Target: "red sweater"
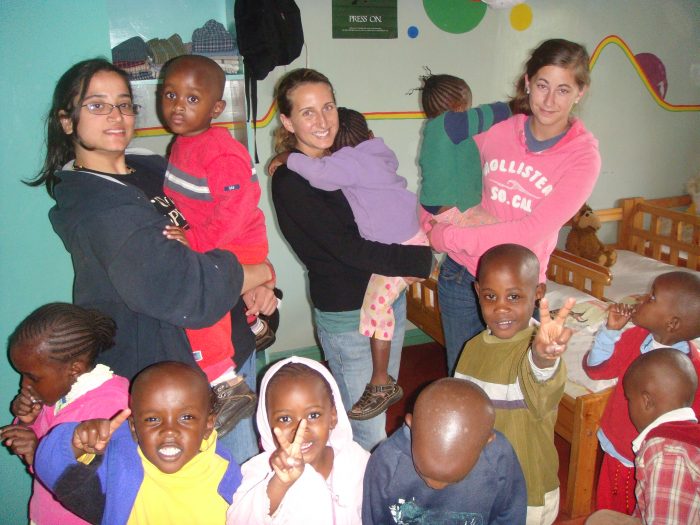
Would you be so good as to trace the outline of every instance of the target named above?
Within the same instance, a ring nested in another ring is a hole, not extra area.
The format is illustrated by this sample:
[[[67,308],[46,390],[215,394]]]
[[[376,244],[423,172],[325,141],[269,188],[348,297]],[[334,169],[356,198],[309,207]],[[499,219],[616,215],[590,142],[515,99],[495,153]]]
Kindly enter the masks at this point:
[[[218,247],[234,252],[241,264],[261,263],[267,256],[268,248],[264,216],[258,206],[261,190],[248,153],[244,146],[234,139],[226,129],[213,127],[202,133],[193,137],[178,136],[171,149],[164,190],[184,215],[190,226],[186,236],[192,249],[199,252],[205,252]]]
[[[620,340],[616,343],[614,352],[608,360],[596,366],[587,365],[588,352],[584,357],[582,365],[585,372],[593,379],[618,379],[600,422],[600,426],[619,454],[626,458],[633,463],[635,458],[632,448],[632,442],[639,434],[630,420],[622,383],[622,377],[635,358],[641,355],[640,346],[649,334],[648,330],[636,326],[624,332]],[[689,341],[690,349],[689,357],[700,377],[700,353],[693,343]],[[692,407],[697,415],[700,414],[700,389],[696,394]]]

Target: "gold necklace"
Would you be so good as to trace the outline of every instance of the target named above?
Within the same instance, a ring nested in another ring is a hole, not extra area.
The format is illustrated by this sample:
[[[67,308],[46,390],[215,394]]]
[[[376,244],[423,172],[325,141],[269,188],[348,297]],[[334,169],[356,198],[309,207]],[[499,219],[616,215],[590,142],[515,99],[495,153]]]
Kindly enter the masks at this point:
[[[80,165],[74,162],[73,169],[73,170],[78,171],[82,170],[83,171],[87,171],[101,173],[106,173],[100,171],[88,168],[83,165]],[[130,166],[126,165],[127,173],[125,174],[113,174],[116,175],[126,175],[134,173],[136,170]]]

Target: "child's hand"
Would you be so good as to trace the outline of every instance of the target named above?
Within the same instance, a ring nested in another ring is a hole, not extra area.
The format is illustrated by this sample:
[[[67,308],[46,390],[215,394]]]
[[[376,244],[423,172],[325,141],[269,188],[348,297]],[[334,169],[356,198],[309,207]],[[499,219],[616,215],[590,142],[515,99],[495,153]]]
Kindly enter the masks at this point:
[[[287,163],[288,158],[291,152],[284,152],[275,156],[269,163],[267,171],[269,176],[273,176],[274,173],[278,167],[282,165]]]
[[[273,289],[271,289],[265,285],[261,285],[243,294],[242,297],[247,308],[246,315],[253,315],[257,316],[261,314],[266,315],[271,315],[277,309],[279,301],[275,295]]]
[[[33,388],[29,385],[22,388],[19,394],[14,399],[11,404],[11,413],[15,416],[24,424],[32,424],[36,419],[43,406],[43,402],[41,401],[39,396]]]
[[[173,240],[180,242],[189,248],[190,245],[186,237],[183,229],[179,227],[171,225],[166,225],[163,233],[168,239]]]
[[[621,330],[627,323],[636,309],[636,305],[621,303],[614,303],[608,309],[608,317],[606,327],[611,330]]]
[[[572,334],[572,329],[563,327],[571,309],[575,304],[575,298],[567,298],[564,306],[559,311],[555,319],[551,319],[549,311],[547,298],[541,298],[539,307],[541,323],[538,331],[532,346],[533,351],[532,356],[533,361],[538,368],[548,368],[552,367],[557,358],[566,350],[566,345]]]
[[[270,464],[280,482],[288,486],[294,483],[303,473],[305,464],[301,452],[301,448],[307,423],[304,418],[299,424],[292,444],[288,441],[281,430],[276,426],[273,431],[278,440],[279,446],[270,458]]]
[[[33,430],[23,425],[9,425],[0,429],[0,438],[5,446],[9,448],[13,454],[20,456],[27,465],[31,466],[33,462],[35,450],[38,442],[38,438]]]
[[[102,454],[115,430],[126,420],[131,413],[130,409],[124,409],[111,419],[94,419],[82,422],[74,430],[72,441],[72,446],[75,457],[77,458],[86,453],[91,454]]]
[[[403,277],[403,279],[407,284],[409,286],[417,282],[422,282],[426,279],[425,278],[415,277]]]

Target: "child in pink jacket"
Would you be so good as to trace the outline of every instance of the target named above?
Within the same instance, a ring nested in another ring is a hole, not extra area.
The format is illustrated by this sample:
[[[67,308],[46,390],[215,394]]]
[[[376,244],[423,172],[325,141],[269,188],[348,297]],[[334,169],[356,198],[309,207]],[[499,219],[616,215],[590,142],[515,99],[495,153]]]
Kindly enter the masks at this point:
[[[74,422],[94,418],[110,418],[128,405],[128,379],[114,374],[106,365],[94,364],[98,353],[113,346],[116,327],[113,320],[96,311],[65,303],[50,303],[37,309],[21,322],[9,338],[9,356],[14,369],[22,375],[21,390],[11,404],[11,411],[16,417],[15,421],[1,430],[2,442],[15,454],[21,457],[33,473],[34,453],[39,441],[56,425],[67,422]],[[63,525],[86,525],[86,522],[63,507],[44,486],[35,479],[29,507],[29,516],[32,523],[39,525],[59,523]]]

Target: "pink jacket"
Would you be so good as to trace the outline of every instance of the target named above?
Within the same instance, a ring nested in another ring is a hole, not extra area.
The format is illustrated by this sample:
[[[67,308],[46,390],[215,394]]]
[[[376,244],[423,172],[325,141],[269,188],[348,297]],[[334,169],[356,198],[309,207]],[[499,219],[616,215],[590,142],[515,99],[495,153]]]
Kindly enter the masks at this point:
[[[516,115],[507,120],[495,125],[487,131],[474,137],[480,152],[483,175],[482,208],[497,219],[499,223],[473,227],[461,227],[449,224],[437,224],[432,228],[431,243],[436,250],[448,253],[451,258],[463,265],[474,275],[481,255],[496,244],[515,243],[528,247],[537,255],[541,266],[540,279],[544,282],[549,257],[556,244],[559,230],[579,209],[590,195],[599,174],[601,162],[596,138],[585,129],[581,121],[576,119],[564,137],[552,147],[539,153],[529,152],[526,146],[524,128],[527,115]],[[429,218],[422,214],[421,219],[424,225]]]
[[[106,366],[98,364],[92,371],[80,376],[70,392],[75,392],[80,386],[80,382],[84,383],[97,375],[104,377],[112,376],[98,386],[84,393],[62,408],[55,414],[55,406],[44,406],[31,427],[40,441],[52,428],[61,423],[81,421],[96,418],[110,418],[120,411],[128,406],[128,396],[129,383],[126,378],[112,374]],[[33,493],[30,503],[29,511],[32,522],[41,525],[59,523],[63,525],[86,525],[86,522],[67,510],[55,500],[52,494],[35,478],[33,484]]]
[[[233,497],[233,502],[227,514],[227,525],[248,524],[361,525],[361,518],[364,470],[370,454],[353,440],[351,427],[336,382],[328,369],[315,360],[295,356],[278,362],[267,371],[262,381],[259,396],[257,415],[257,423],[264,452],[244,463],[242,467],[243,480]],[[265,402],[267,385],[274,374],[288,362],[301,363],[321,373],[331,386],[338,418],[336,426],[330,433],[329,444],[334,450],[333,469],[327,481],[311,465],[306,465],[303,474],[289,489],[273,517],[269,516],[269,499],[267,495],[267,484],[274,474],[269,463],[270,454],[277,448],[268,421]]]

